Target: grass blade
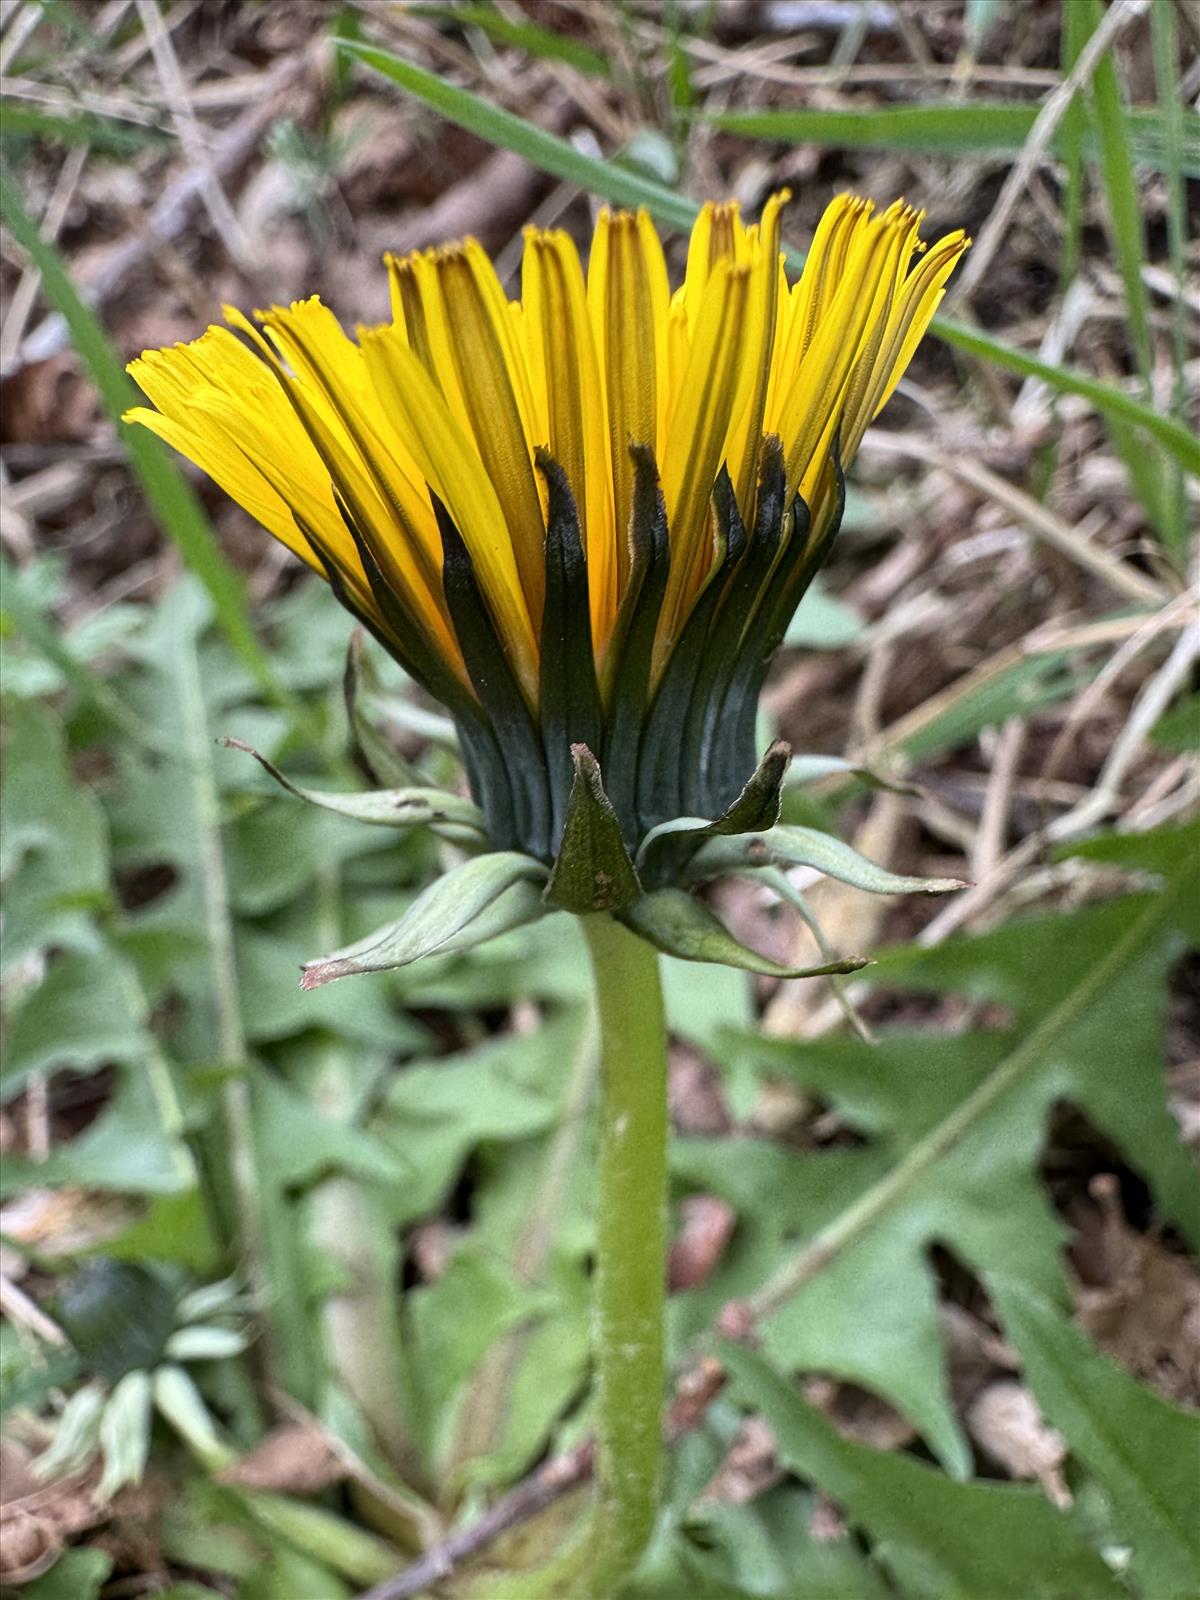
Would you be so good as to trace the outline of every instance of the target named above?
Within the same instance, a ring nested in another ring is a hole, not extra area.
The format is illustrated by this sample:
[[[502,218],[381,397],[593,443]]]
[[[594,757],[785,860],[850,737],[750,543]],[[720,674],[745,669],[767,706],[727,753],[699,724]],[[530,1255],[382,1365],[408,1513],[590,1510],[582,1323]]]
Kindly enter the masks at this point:
[[[1169,259],[1178,287],[1182,291],[1185,277],[1188,218],[1184,179],[1184,108],[1178,69],[1178,37],[1176,11],[1170,0],[1157,0],[1151,11],[1156,80],[1166,155],[1165,171],[1168,194],[1167,221]],[[1175,384],[1173,402],[1176,414],[1182,419],[1188,393],[1184,368],[1187,354],[1186,312],[1182,292],[1176,298],[1173,311],[1172,350]]]
[[[3,118],[5,138],[15,141],[24,137],[36,137],[71,145],[84,144],[115,155],[129,156],[149,145],[163,146],[171,142],[171,136],[158,128],[125,121],[115,116],[101,116],[85,109],[71,114],[48,111],[36,105],[23,103],[9,99],[4,106]]]
[[[519,21],[502,13],[489,3],[416,6],[414,11],[463,28],[477,27],[498,43],[516,46],[535,58],[559,62],[591,76],[611,77],[611,65],[603,53],[574,38],[568,37],[530,21]]]
[[[1096,153],[1107,202],[1109,233],[1124,287],[1133,357],[1146,403],[1153,404],[1152,377],[1154,358],[1148,291],[1142,274],[1147,254],[1128,118],[1118,81],[1115,52],[1110,45],[1098,59],[1090,82],[1091,125],[1083,105],[1078,102],[1070,108],[1068,184],[1065,205],[1064,281],[1073,273],[1079,256],[1082,213],[1081,137],[1085,127],[1093,126],[1098,136]],[[1149,522],[1170,546],[1178,548],[1183,539],[1183,503],[1171,483],[1182,486],[1178,468],[1133,432],[1126,422],[1110,414],[1106,419],[1114,449],[1124,463],[1135,494]],[[1098,0],[1064,6],[1063,30],[1065,58],[1077,57],[1085,44],[1095,38],[1106,16]],[[1161,121],[1157,131],[1167,161],[1171,160],[1170,139]]]
[[[900,105],[858,110],[845,108],[723,112],[706,119],[721,130],[750,138],[797,143],[815,142],[843,148],[882,149],[902,152],[947,155],[988,154],[1007,155],[1019,152],[1032,126],[1037,108],[1019,105],[950,103],[926,105]]]
[[[947,102],[921,105],[897,105],[870,109],[844,108],[723,112],[705,119],[712,126],[741,136],[792,143],[815,143],[835,147],[947,156],[967,155],[1009,157],[1020,153],[1034,125],[1039,107],[1025,104]],[[1139,161],[1159,167],[1167,155],[1158,113],[1129,112],[1121,105],[1119,93],[1109,111],[1115,119],[1108,132],[1116,130],[1127,149],[1131,144]],[[1188,114],[1182,126],[1185,135],[1183,157],[1189,175],[1200,173],[1200,117]],[[1067,158],[1077,136],[1065,118],[1051,142],[1052,151]]]
[[[663,224],[683,229],[689,229],[698,209],[696,203],[648,177],[581,153],[568,140],[539,128],[532,123],[381,48],[345,40],[335,40],[338,49],[349,52],[459,126],[464,127],[498,147],[513,151],[546,173],[601,195],[619,206],[644,207]]]
[[[930,329],[950,345],[984,358],[1017,375],[1041,379],[1058,393],[1078,395],[1089,400],[1105,416],[1136,425],[1157,439],[1188,472],[1200,477],[1200,443],[1186,426],[1158,413],[1123,390],[1076,370],[1046,362],[986,333],[943,317],[935,317]]]
[[[1101,169],[1107,194],[1112,239],[1126,293],[1132,343],[1137,365],[1148,390],[1153,358],[1147,292],[1141,274],[1146,251],[1138,192],[1113,52],[1109,49],[1099,61],[1092,82],[1092,95],[1099,129]],[[1086,0],[1092,32],[1099,26],[1104,14],[1099,0]]]
[[[1076,96],[1064,114],[1060,128],[1061,155],[1066,169],[1063,197],[1064,231],[1060,280],[1060,289],[1064,291],[1076,274],[1080,258],[1082,237],[1085,175],[1083,152],[1087,117],[1083,96]],[[1087,16],[1083,8],[1063,1],[1061,8],[1062,50],[1061,74],[1065,79],[1074,67],[1088,35]]]
[[[80,296],[57,249],[42,238],[37,226],[25,208],[11,170],[0,166],[0,215],[39,272],[46,297],[67,322],[74,345],[121,436],[137,479],[161,529],[177,546],[186,564],[195,572],[212,599],[219,624],[266,694],[277,704],[290,705],[290,698],[277,682],[267,658],[250,627],[242,582],[221,551],[200,501],[159,440],[143,428],[127,427],[119,420],[125,410],[142,399],[113,348],[96,313]]]
[[[1173,374],[1172,409],[1176,419],[1184,423],[1189,388],[1185,371],[1188,342],[1184,295],[1188,218],[1183,167],[1183,98],[1178,72],[1178,40],[1176,10],[1171,0],[1157,0],[1151,10],[1152,36],[1156,80],[1166,155],[1164,169],[1167,193],[1167,235],[1169,260],[1177,291],[1172,310],[1171,349]],[[1182,472],[1174,472],[1168,490],[1168,528],[1178,550],[1182,551],[1186,535],[1187,503]]]
[[[689,229],[699,207],[696,202],[648,178],[576,150],[567,140],[541,129],[516,114],[494,106],[472,92],[449,83],[381,48],[340,40],[336,44],[411,93],[451,121],[498,146],[514,151],[541,169],[621,206],[643,206],[661,225]],[[1187,428],[1116,388],[1082,373],[1047,363],[989,335],[944,318],[935,318],[931,330],[946,342],[1023,377],[1039,377],[1057,392],[1075,394],[1090,400],[1105,416],[1115,415],[1156,437],[1186,469],[1200,476],[1200,445]],[[804,257],[789,250],[789,266],[798,266]]]

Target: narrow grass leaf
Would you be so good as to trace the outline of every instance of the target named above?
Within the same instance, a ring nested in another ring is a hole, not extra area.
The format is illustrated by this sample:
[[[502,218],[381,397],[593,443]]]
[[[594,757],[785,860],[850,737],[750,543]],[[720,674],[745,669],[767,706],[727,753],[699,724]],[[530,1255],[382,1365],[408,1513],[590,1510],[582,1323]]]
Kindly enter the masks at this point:
[[[160,128],[125,121],[116,116],[105,116],[86,110],[69,113],[51,112],[39,106],[15,101],[10,98],[4,106],[4,134],[7,139],[15,141],[23,137],[34,137],[62,144],[86,144],[98,151],[127,157],[151,145],[170,144],[170,135]]]
[[[576,184],[620,206],[643,207],[663,226],[688,229],[699,209],[695,201],[635,172],[581,153],[569,142],[382,49],[340,39],[335,43],[454,122],[499,147],[509,149],[560,180]],[[1040,360],[1001,340],[940,316],[932,321],[931,331],[948,343],[1021,376],[1040,378],[1057,392],[1081,395],[1106,415],[1120,415],[1156,437],[1186,469],[1200,476],[1200,444],[1186,427],[1114,387],[1076,371]],[[798,252],[788,251],[788,263],[793,269],[804,259]]]
[[[497,147],[509,149],[555,177],[601,194],[615,204],[632,207],[645,206],[659,221],[680,229],[689,229],[698,209],[697,203],[636,171],[582,154],[568,140],[539,128],[534,124],[383,49],[354,41],[336,40],[337,48],[348,51],[461,127],[467,128]]]
[[[1187,315],[1184,294],[1188,224],[1187,199],[1184,182],[1184,108],[1178,68],[1177,12],[1172,4],[1158,4],[1151,9],[1152,37],[1156,78],[1165,152],[1164,172],[1167,197],[1166,217],[1169,260],[1177,288],[1172,309],[1171,351],[1173,374],[1172,410],[1177,420],[1184,421],[1189,389],[1185,368],[1188,352]],[[1175,471],[1170,485],[1168,532],[1176,549],[1182,552],[1187,530],[1186,490],[1181,472]]]
[[[1060,288],[1064,290],[1074,278],[1079,264],[1082,237],[1085,178],[1083,155],[1087,116],[1084,96],[1077,94],[1065,111],[1059,128],[1059,149],[1066,170],[1063,192],[1063,231]],[[1079,5],[1063,5],[1061,9],[1061,69],[1064,80],[1074,67],[1090,31],[1086,8]]]
[[[952,156],[1015,156],[1023,148],[1036,119],[1038,107],[1032,104],[974,103],[960,102],[865,109],[823,109],[736,111],[720,113],[706,120],[721,130],[756,139],[820,144],[824,146]],[[1122,140],[1133,148],[1139,161],[1158,166],[1164,158],[1164,142],[1156,114],[1132,114],[1120,106],[1119,95],[1115,110]],[[1200,165],[1200,118],[1189,118],[1185,158],[1190,171]],[[1057,154],[1067,154],[1076,135],[1060,125],[1050,146]]]
[[[1100,149],[1100,166],[1106,192],[1112,240],[1125,289],[1131,340],[1136,362],[1148,391],[1153,358],[1147,292],[1141,274],[1146,252],[1141,210],[1125,113],[1112,49],[1102,56],[1092,80],[1092,96],[1098,126]],[[1074,0],[1075,4],[1086,6],[1093,33],[1105,14],[1099,0]]]
[[[120,434],[146,498],[163,532],[177,545],[185,562],[197,574],[211,597],[219,624],[268,697],[286,705],[288,697],[277,683],[271,667],[250,626],[242,582],[222,554],[200,502],[158,439],[143,428],[126,428],[120,421],[123,412],[140,400],[139,392],[127,376],[94,310],[86,304],[73,283],[58,251],[41,237],[36,224],[24,207],[16,182],[7,167],[0,167],[0,214],[39,272],[46,297],[67,322],[75,346]]]
[[[1020,151],[1036,118],[1036,107],[1023,104],[958,104],[898,105],[867,109],[786,109],[723,112],[706,119],[723,131],[750,138],[797,143],[818,143],[831,147],[869,149],[954,156],[974,154],[1011,155]]]
[[[981,331],[943,317],[935,317],[930,329],[952,346],[988,360],[1018,376],[1038,378],[1059,393],[1073,393],[1089,400],[1107,418],[1116,417],[1136,425],[1162,443],[1180,464],[1193,475],[1200,476],[1200,442],[1188,428],[1144,404],[1123,390],[1078,371],[1044,361]]]
[[[611,78],[611,66],[604,54],[579,40],[561,34],[530,21],[519,21],[486,3],[414,6],[414,12],[448,22],[458,27],[477,27],[494,41],[518,47],[534,58],[559,62],[591,76]]]

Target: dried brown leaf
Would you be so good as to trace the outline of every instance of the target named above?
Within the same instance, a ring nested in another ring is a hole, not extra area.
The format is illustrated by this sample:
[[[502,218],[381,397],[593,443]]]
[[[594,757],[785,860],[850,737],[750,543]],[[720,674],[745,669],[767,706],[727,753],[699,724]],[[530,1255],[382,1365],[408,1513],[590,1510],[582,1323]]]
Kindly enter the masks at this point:
[[[299,1422],[284,1424],[270,1431],[255,1448],[220,1474],[220,1481],[243,1488],[266,1490],[303,1496],[316,1494],[347,1477],[346,1465],[319,1428]]]
[[[1009,1378],[987,1384],[967,1407],[965,1421],[971,1436],[992,1461],[1005,1469],[1012,1478],[1040,1482],[1053,1502],[1064,1509],[1072,1501],[1061,1471],[1068,1450],[1062,1434],[1046,1423],[1031,1392],[1021,1383]]]
[[[711,1193],[687,1196],[680,1205],[681,1228],[671,1244],[668,1259],[668,1284],[671,1291],[690,1289],[706,1282],[720,1262],[736,1227],[736,1215],[729,1203]]]

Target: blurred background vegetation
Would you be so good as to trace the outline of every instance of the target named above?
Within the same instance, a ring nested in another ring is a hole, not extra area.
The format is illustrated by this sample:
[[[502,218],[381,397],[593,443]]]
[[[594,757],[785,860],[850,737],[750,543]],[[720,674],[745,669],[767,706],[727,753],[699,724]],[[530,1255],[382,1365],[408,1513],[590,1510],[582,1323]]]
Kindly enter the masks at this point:
[[[351,623],[281,550],[154,439],[115,422],[134,395],[123,361],[243,308],[320,293],[349,327],[388,315],[381,256],[475,233],[516,294],[523,226],[561,225],[585,241],[597,203],[641,204],[678,231],[703,197],[737,196],[749,214],[785,183],[794,266],[826,200],[846,187],[927,207],[927,237],[963,224],[977,239],[936,327],[857,465],[839,552],[803,608],[765,698],[764,720],[801,750],[785,816],[841,834],[888,868],[971,879],[951,901],[878,900],[816,875],[723,889],[721,912],[744,938],[788,961],[814,958],[812,941],[880,960],[842,991],[671,963],[673,1472],[659,1536],[631,1595],[847,1597],[1187,1596],[1199,1587],[1200,1277],[1187,1251],[1200,1235],[1200,966],[1195,578],[1200,262],[1194,228],[1200,168],[1200,5],[1188,0],[504,0],[492,4],[293,0],[5,0],[0,351],[5,771],[0,1379],[5,1500],[1,1579],[42,1600],[128,1595],[309,1600],[469,1592],[487,1568],[535,1558],[574,1511],[586,1471],[593,1035],[576,931],[559,917],[470,954],[300,994],[298,963],[394,916],[451,849],[302,806],[216,737],[233,734],[323,788],[455,779],[447,725],[361,642],[352,704],[342,694]]]

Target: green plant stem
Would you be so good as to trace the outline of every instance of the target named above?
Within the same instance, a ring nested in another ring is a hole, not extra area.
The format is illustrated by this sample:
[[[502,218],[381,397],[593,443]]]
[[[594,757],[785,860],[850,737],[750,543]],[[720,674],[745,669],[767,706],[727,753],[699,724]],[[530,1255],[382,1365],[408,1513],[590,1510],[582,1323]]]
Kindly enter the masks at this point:
[[[587,1576],[596,1599],[613,1591],[633,1569],[651,1535],[657,1510],[661,1463],[666,1263],[666,1158],[667,1136],[666,1032],[657,953],[606,914],[583,918],[594,973],[601,1042],[600,1142],[597,1181],[597,1240],[593,1314],[597,1379],[597,1502],[590,1540],[593,1556]]]
[[[667,1140],[666,1033],[657,955],[652,948],[604,913],[581,917],[593,968],[600,1041],[600,1110],[593,1320],[597,1452],[595,1500],[591,1519],[581,1536],[547,1567],[504,1579],[484,1592],[495,1600],[613,1600],[634,1569],[651,1536],[657,1514],[661,1465],[666,1263],[666,1152]]]

